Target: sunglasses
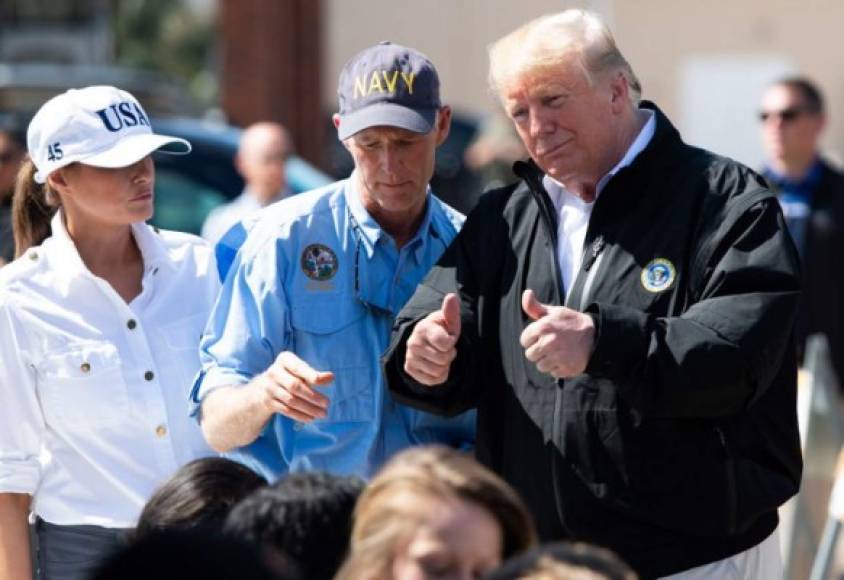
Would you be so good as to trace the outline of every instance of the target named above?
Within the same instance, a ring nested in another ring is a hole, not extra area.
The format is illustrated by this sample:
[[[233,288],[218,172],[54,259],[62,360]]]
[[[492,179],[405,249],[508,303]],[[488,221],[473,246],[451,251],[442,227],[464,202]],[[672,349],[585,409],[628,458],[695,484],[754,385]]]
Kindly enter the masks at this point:
[[[18,156],[17,152],[11,151],[7,151],[3,152],[0,152],[0,165],[5,165],[3,164],[9,163],[16,160]]]
[[[359,265],[361,252],[362,240],[363,235],[357,221],[349,211],[347,215],[352,228],[352,232],[356,242],[354,261],[354,291],[356,299],[370,314],[392,318],[394,314],[390,308],[376,304],[367,299],[362,295],[360,279],[360,267]]]
[[[799,116],[812,112],[804,107],[789,107],[779,111],[761,111],[759,114],[759,120],[764,123],[770,119],[778,118],[782,120],[782,122],[786,123],[796,120]]]

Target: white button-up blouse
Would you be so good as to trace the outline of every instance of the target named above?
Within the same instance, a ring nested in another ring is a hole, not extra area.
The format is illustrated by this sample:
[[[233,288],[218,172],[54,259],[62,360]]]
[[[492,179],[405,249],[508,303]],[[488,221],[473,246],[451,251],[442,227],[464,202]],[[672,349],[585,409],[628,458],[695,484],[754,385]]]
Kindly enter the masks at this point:
[[[211,454],[194,419],[188,417],[187,397],[193,379],[199,368],[198,343],[219,286],[211,248],[194,235],[154,230],[142,222],[131,226],[144,261],[142,292],[128,305],[107,282],[87,270],[64,226],[60,211],[52,221],[52,236],[0,271],[0,492],[33,494],[35,513],[48,522],[65,525],[90,524],[111,527],[132,527],[148,496],[180,466],[193,459]]]

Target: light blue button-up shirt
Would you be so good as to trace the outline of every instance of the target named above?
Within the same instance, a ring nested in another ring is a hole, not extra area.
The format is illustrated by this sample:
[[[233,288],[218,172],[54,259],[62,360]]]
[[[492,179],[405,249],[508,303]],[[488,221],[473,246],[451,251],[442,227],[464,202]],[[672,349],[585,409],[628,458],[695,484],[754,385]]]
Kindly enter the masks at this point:
[[[392,400],[380,371],[380,355],[387,349],[393,319],[456,235],[464,218],[428,192],[425,216],[415,237],[399,249],[361,204],[354,177],[268,206],[251,230],[232,267],[201,343],[202,370],[191,395],[195,413],[206,394],[222,386],[244,384],[270,366],[281,351],[291,350],[315,369],[333,371],[335,382],[318,388],[330,400],[327,417],[305,424],[275,414],[256,441],[230,454],[272,480],[290,471],[317,470],[368,477],[394,453],[413,444],[440,443],[468,449],[475,439],[474,411],[449,420],[403,406]]]

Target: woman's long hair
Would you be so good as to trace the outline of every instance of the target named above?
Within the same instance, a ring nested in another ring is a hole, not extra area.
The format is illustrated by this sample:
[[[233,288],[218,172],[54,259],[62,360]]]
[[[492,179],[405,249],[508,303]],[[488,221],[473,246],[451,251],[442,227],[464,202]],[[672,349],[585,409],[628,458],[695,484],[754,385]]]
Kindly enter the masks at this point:
[[[519,496],[507,483],[466,454],[441,446],[414,447],[398,454],[384,466],[362,493],[355,508],[354,522],[348,559],[336,577],[337,580],[370,580],[390,577],[388,572],[398,547],[411,536],[419,526],[419,506],[427,499],[452,500],[456,499],[470,502],[487,511],[499,525],[502,536],[502,560],[523,552],[537,543],[533,521]]]
[[[19,257],[31,247],[38,245],[51,234],[50,222],[60,205],[60,200],[47,184],[39,184],[34,181],[34,176],[36,169],[31,159],[27,158],[22,165],[17,176],[12,205],[13,227],[15,246],[15,258]]]

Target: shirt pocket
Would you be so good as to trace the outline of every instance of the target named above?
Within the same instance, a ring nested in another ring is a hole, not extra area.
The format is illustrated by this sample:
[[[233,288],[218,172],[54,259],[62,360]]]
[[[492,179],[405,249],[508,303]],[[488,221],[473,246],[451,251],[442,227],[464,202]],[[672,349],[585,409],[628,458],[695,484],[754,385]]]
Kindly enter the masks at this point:
[[[200,362],[199,347],[201,337],[208,319],[208,313],[198,313],[159,326],[157,333],[159,338],[166,347],[165,351],[161,351],[165,360],[162,369],[164,373],[162,377],[169,376],[173,377],[174,373],[178,373],[174,378],[180,381],[178,387],[187,394],[201,366]]]
[[[209,316],[209,313],[200,313],[177,319],[178,320],[161,325],[159,332],[165,344],[170,348],[176,350],[186,350],[190,349],[197,352],[197,363],[198,361],[199,344]]]
[[[130,410],[129,398],[122,370],[122,363],[116,346],[109,343],[104,344],[76,345],[64,350],[47,355],[41,363],[39,389],[42,395],[42,403],[47,421],[74,431],[95,431],[105,426],[116,426],[126,421]]]
[[[308,301],[295,305],[291,309],[292,344],[294,352],[316,370],[333,372],[335,377],[333,383],[315,388],[330,400],[326,418],[316,422],[353,422],[370,421],[374,418],[375,390],[378,386],[377,373],[378,345],[365,319],[365,310],[355,301],[336,296],[332,299]]]

